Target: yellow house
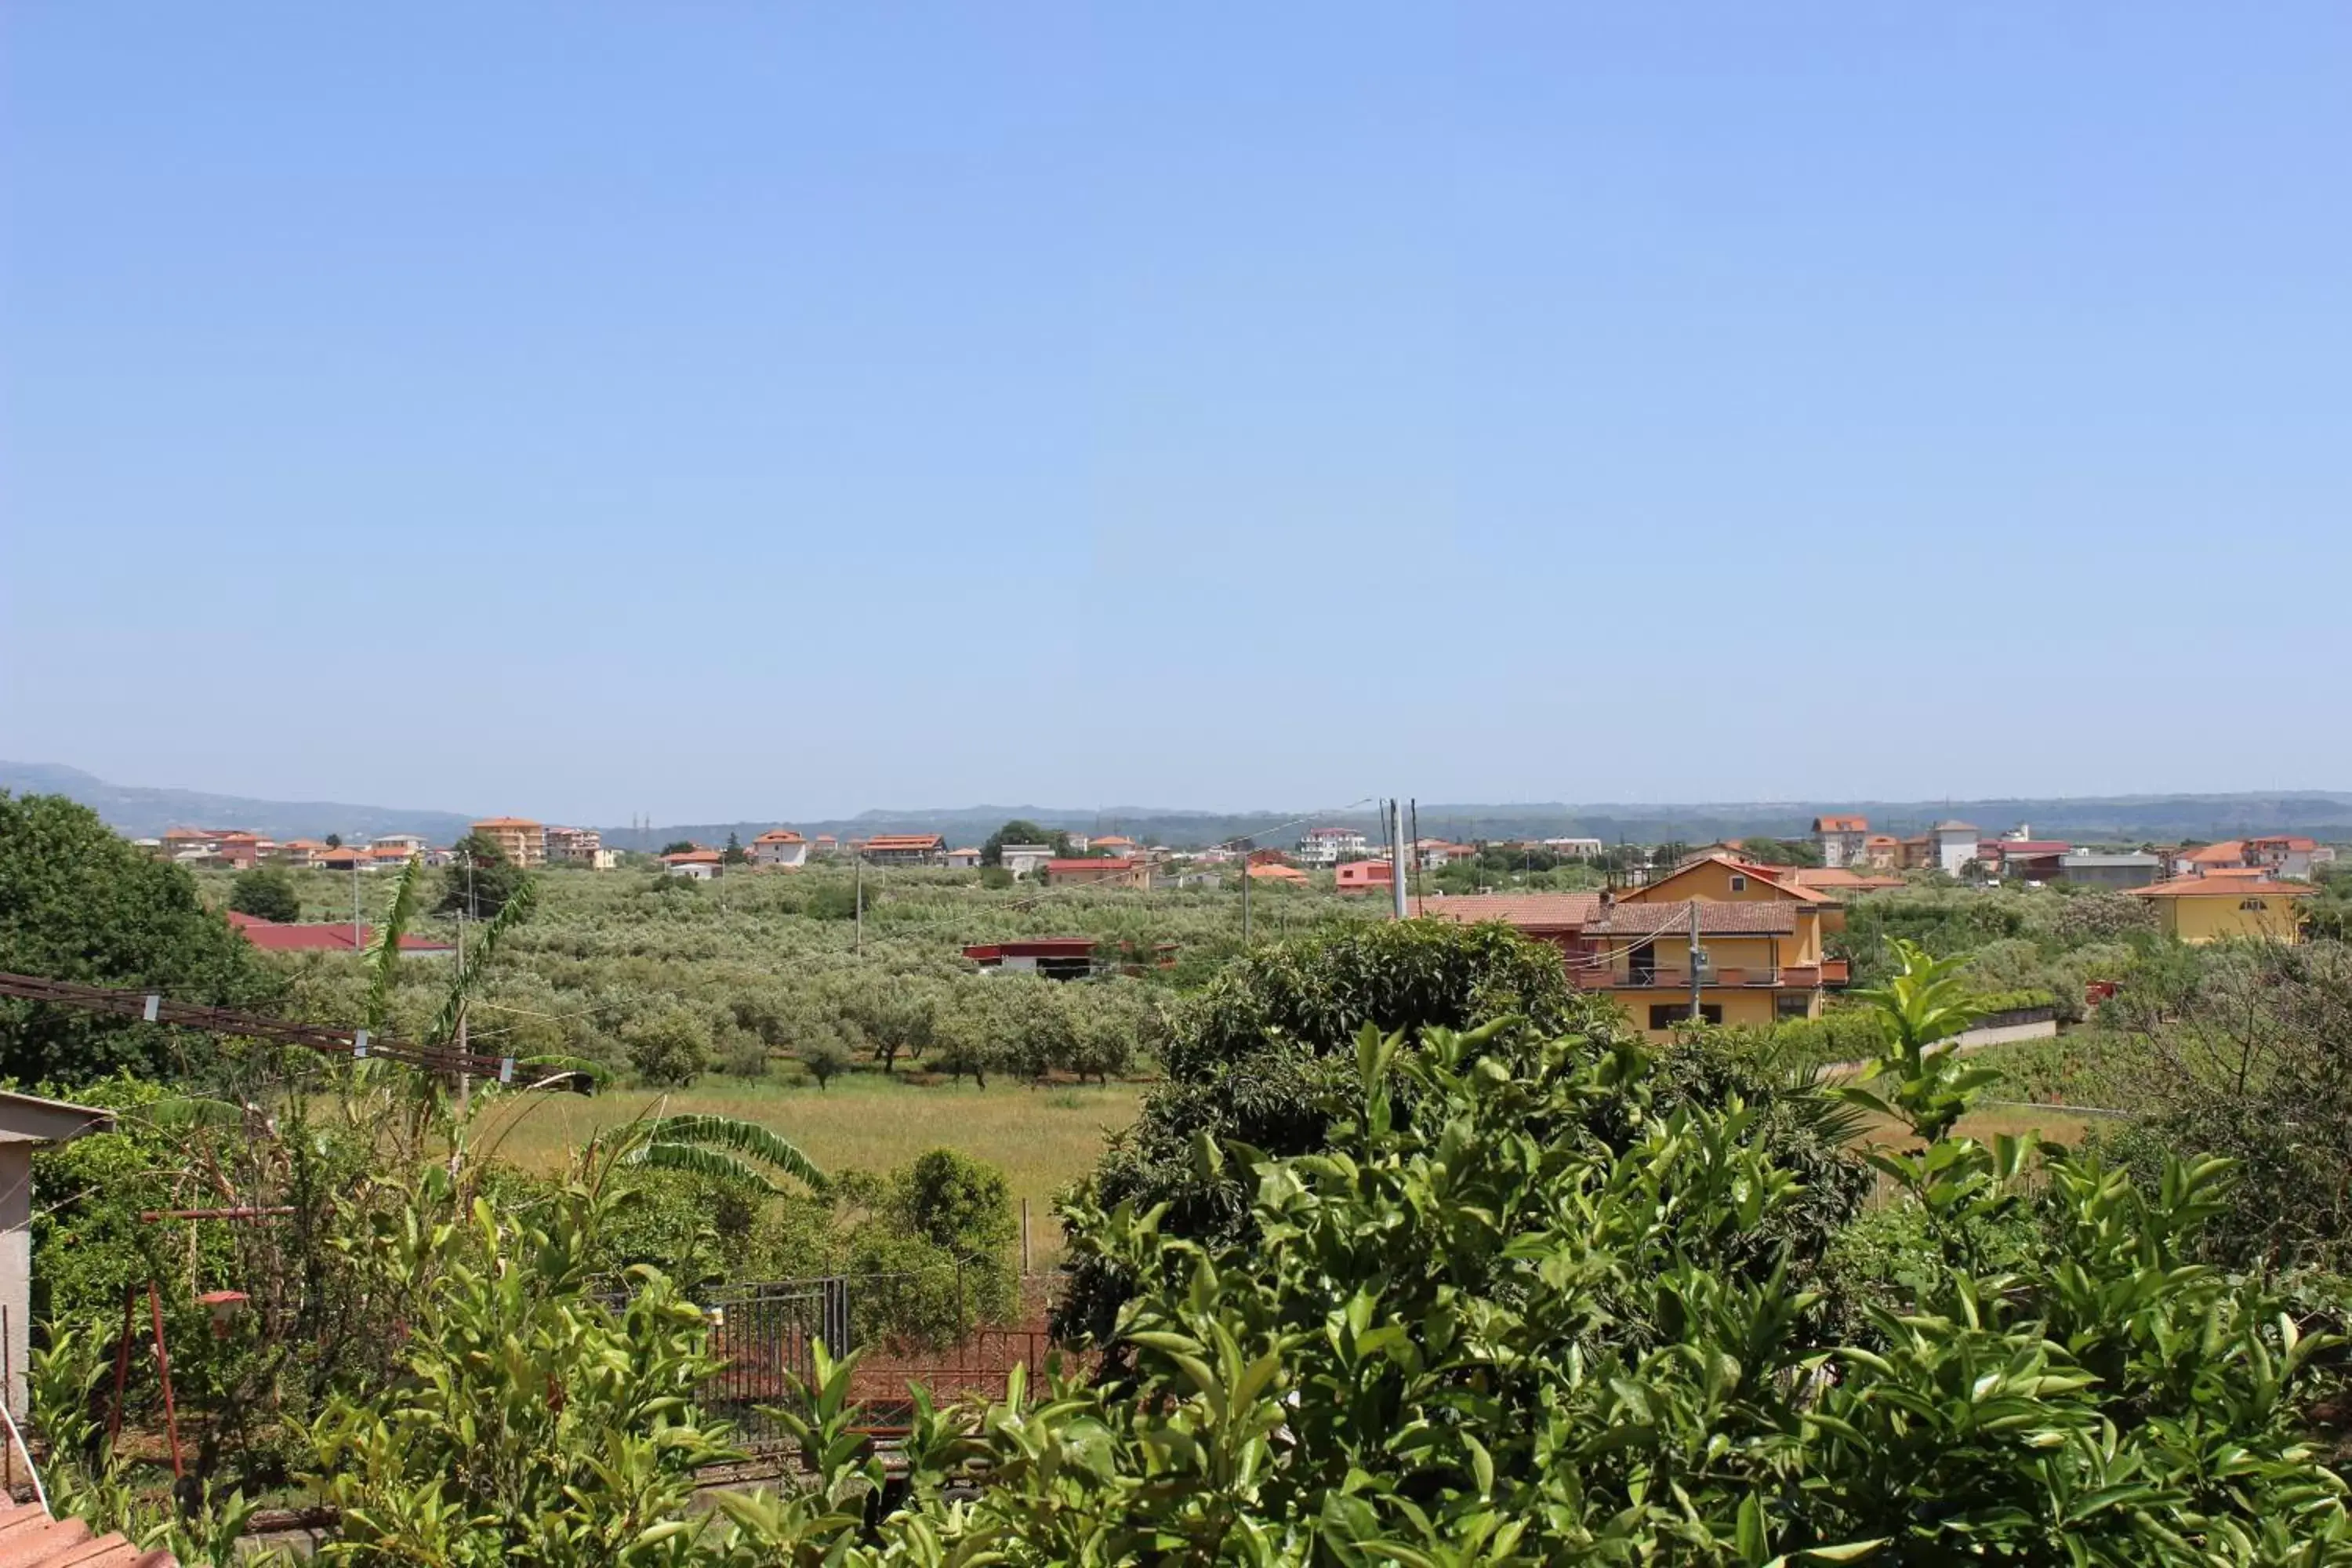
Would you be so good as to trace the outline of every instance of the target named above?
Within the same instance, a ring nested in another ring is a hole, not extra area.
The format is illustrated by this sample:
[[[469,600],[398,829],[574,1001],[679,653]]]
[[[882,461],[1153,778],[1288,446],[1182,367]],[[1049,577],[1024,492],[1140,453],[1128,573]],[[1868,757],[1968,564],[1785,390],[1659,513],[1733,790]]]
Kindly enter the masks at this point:
[[[536,821],[509,816],[481,820],[471,824],[471,830],[490,839],[509,864],[526,868],[536,868],[545,864],[548,857],[544,826]]]
[[[1824,987],[1844,984],[1847,965],[1826,955],[1823,938],[1843,928],[1843,906],[1822,892],[1780,879],[1786,870],[1752,865],[1724,854],[1693,860],[1666,878],[1624,894],[1603,908],[1583,927],[1584,953],[1575,966],[1581,987],[1608,991],[1652,1038],[1664,1038],[1692,1016],[1695,947],[1698,1013],[1704,1020],[1728,1025],[1769,1025],[1780,1019],[1820,1016]]]
[[[2171,880],[2128,890],[2128,895],[2150,900],[2164,931],[2186,943],[2205,943],[2235,939],[2264,940],[2292,943],[2301,941],[2297,900],[2313,896],[2316,889],[2305,884],[2276,880],[2259,875],[2236,876],[2216,874]]]

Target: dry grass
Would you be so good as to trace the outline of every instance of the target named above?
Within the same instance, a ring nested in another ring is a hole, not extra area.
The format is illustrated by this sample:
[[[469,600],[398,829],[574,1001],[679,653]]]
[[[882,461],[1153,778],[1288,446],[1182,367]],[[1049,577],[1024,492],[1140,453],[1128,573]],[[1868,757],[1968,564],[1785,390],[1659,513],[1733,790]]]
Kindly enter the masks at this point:
[[[1059,1232],[1048,1217],[1054,1192],[1093,1166],[1108,1134],[1133,1121],[1146,1089],[1139,1085],[1029,1087],[1001,1081],[982,1091],[968,1084],[919,1087],[870,1074],[853,1074],[824,1089],[765,1081],[707,1079],[689,1089],[668,1091],[615,1089],[587,1099],[567,1095],[534,1096],[530,1105],[499,1113],[480,1131],[483,1146],[495,1145],[499,1156],[530,1170],[551,1171],[597,1131],[649,1110],[725,1115],[760,1122],[793,1141],[824,1170],[887,1170],[933,1148],[949,1147],[1004,1170],[1015,1199],[1032,1200],[1037,1262],[1059,1251]]]

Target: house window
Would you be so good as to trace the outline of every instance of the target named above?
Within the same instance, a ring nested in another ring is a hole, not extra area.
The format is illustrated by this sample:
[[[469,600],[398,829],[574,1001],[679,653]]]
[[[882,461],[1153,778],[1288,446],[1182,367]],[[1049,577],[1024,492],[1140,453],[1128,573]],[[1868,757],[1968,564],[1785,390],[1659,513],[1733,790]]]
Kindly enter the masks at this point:
[[[1649,1010],[1649,1028],[1654,1031],[1669,1030],[1690,1020],[1690,1009],[1686,1004],[1653,1004]],[[1703,1004],[1699,1011],[1704,1023],[1719,1026],[1723,1020],[1721,1005]]]
[[[1729,878],[1729,889],[1735,893],[1745,892],[1748,889],[1748,879],[1745,875],[1734,874]]]
[[[2265,900],[2258,898],[2248,898],[2242,900],[2239,907],[2242,911],[2259,912],[2266,911],[2267,907]]]
[[[1775,1013],[1777,1017],[1784,1018],[1810,1016],[1811,993],[1799,990],[1788,990],[1778,993],[1775,997]]]

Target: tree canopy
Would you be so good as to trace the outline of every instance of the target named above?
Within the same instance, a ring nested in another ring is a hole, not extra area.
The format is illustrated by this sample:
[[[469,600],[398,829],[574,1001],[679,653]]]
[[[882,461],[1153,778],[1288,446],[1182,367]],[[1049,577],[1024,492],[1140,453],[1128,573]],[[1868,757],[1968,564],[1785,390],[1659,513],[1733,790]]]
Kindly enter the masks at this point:
[[[194,881],[184,868],[154,859],[110,831],[92,810],[63,796],[0,793],[0,971],[114,986],[152,988],[176,1000],[227,1006],[256,1006],[276,994],[277,984],[246,942],[198,900]],[[82,1082],[121,1068],[160,1073],[184,1050],[209,1058],[212,1045],[141,1022],[0,1000],[0,1072],[22,1081]]]
[[[442,913],[462,913],[469,919],[493,920],[527,879],[527,870],[509,862],[494,838],[473,831],[459,840],[444,872],[443,891],[437,907]]]
[[[1160,1054],[1167,1078],[1083,1185],[1080,1205],[1168,1206],[1160,1224],[1171,1237],[1232,1240],[1248,1226],[1249,1186],[1238,1166],[1212,1180],[1195,1160],[1195,1142],[1204,1136],[1273,1155],[1311,1154],[1325,1143],[1331,1085],[1349,1071],[1357,1036],[1368,1026],[1413,1038],[1424,1028],[1470,1029],[1498,1019],[1544,1038],[1573,1035],[1604,1050],[1622,1027],[1612,1009],[1573,990],[1555,949],[1503,927],[1422,920],[1366,924],[1257,950],[1235,961],[1202,994],[1174,1010]],[[1814,1099],[1783,1093],[1770,1076],[1740,1064],[1724,1047],[1694,1042],[1675,1049],[1673,1097],[1715,1105],[1738,1099],[1759,1109],[1759,1132],[1812,1184],[1803,1204],[1809,1254],[1818,1253],[1828,1230],[1849,1215],[1867,1185],[1866,1174],[1838,1152],[1835,1121]],[[1057,1332],[1102,1339],[1129,1287],[1109,1253],[1076,1253],[1055,1315]],[[1616,1137],[1623,1129],[1595,1125],[1594,1132]]]
[[[279,922],[292,922],[299,920],[300,900],[291,878],[284,868],[274,867],[257,867],[239,874],[232,886],[229,909],[258,919]]]
[[[1072,849],[1068,833],[1048,829],[1027,819],[1014,819],[1004,824],[988,837],[982,846],[982,864],[986,867],[1002,865],[1003,847],[1008,844],[1039,844],[1048,846],[1058,856],[1067,856]]]

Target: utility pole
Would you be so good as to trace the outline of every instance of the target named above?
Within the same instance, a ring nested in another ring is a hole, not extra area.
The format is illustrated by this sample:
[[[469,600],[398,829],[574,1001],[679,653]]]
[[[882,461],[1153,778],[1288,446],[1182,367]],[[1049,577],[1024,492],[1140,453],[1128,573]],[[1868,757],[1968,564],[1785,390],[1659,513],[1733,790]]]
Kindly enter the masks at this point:
[[[1403,821],[1400,804],[1392,798],[1388,803],[1389,831],[1392,873],[1391,877],[1394,918],[1401,921],[1408,918],[1409,910],[1404,853]]]
[[[468,1053],[467,1007],[465,1000],[461,995],[456,1026],[456,1050],[462,1057]],[[459,1117],[463,1119],[468,1104],[470,1090],[470,1072],[461,1065],[457,1083],[457,1107]],[[465,912],[461,911],[457,921],[458,947],[457,957],[458,976],[464,976],[466,921]]]
[[[862,955],[863,948],[864,915],[863,894],[863,849],[853,846],[856,921],[856,951]]]
[[[358,850],[347,842],[347,848],[352,857],[352,946],[354,953],[360,952],[362,945],[361,924],[361,897]]]
[[[1251,901],[1252,863],[1249,850],[1244,848],[1242,869],[1242,939],[1244,953],[1249,950],[1251,940]]]
[[[1420,836],[1418,830],[1417,796],[1410,800],[1411,826],[1410,830],[1412,883],[1412,889],[1416,900],[1420,895]]]
[[[1690,1020],[1694,1023],[1703,1022],[1701,975],[1704,952],[1700,944],[1701,937],[1700,901],[1695,897],[1689,902]]]

